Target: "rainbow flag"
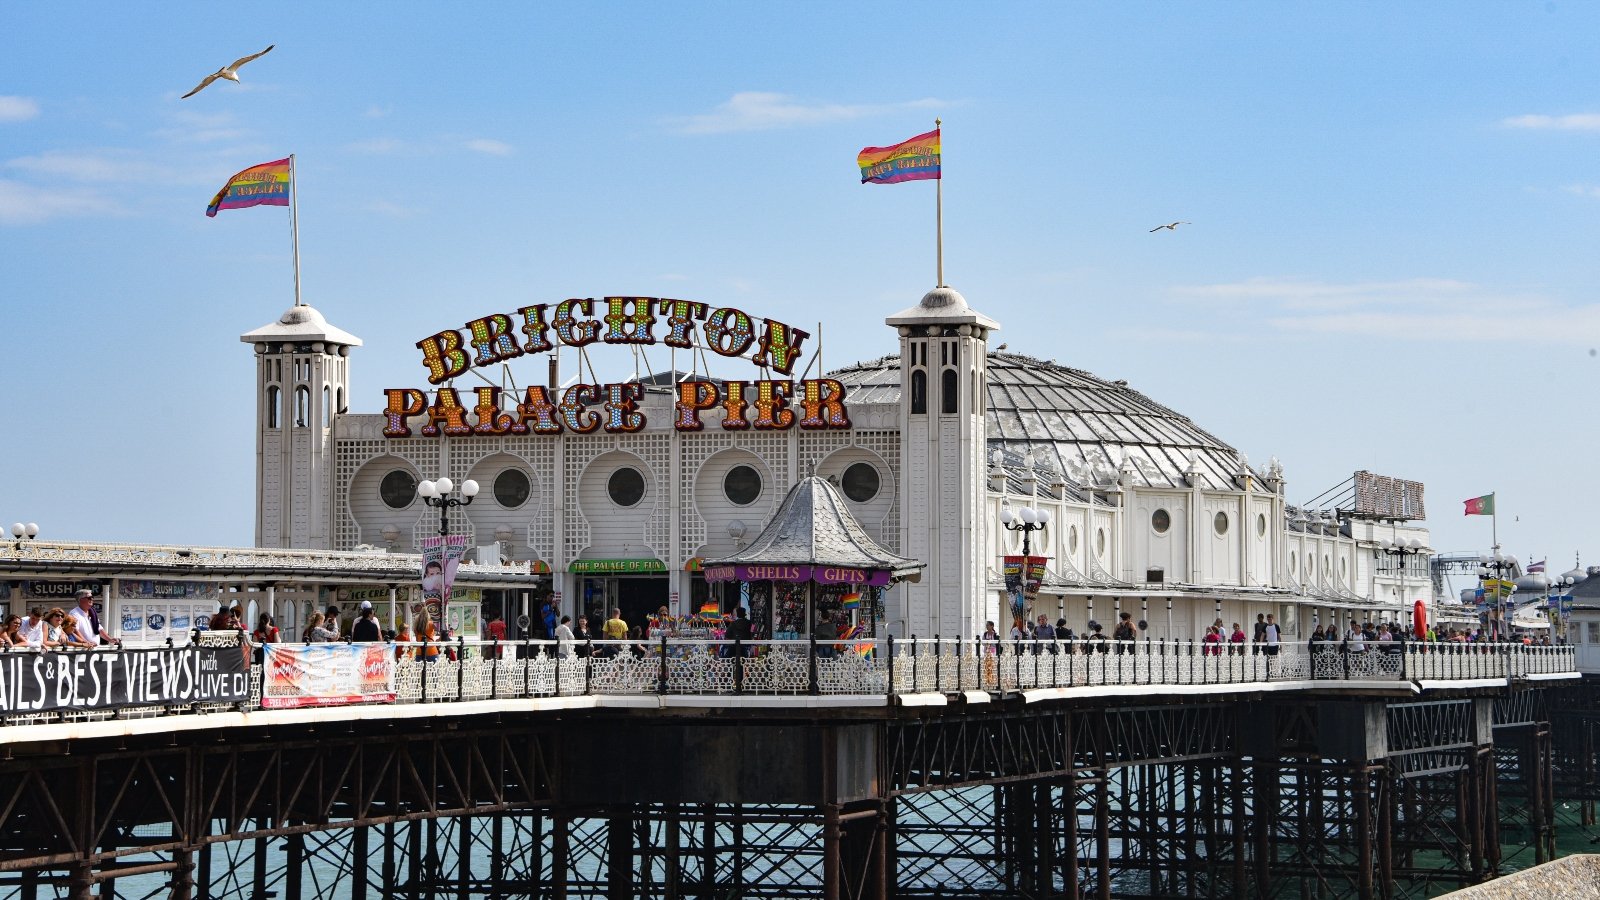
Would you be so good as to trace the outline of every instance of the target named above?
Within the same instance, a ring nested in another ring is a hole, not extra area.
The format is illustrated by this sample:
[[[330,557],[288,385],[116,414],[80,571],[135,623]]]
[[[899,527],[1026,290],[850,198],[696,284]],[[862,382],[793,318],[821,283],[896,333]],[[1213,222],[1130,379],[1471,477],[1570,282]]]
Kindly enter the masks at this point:
[[[207,207],[206,216],[213,217],[221,210],[243,208],[260,205],[288,206],[290,201],[291,160],[287,158],[246,168],[231,178],[215,196]]]
[[[720,610],[718,602],[710,600],[702,604],[700,611],[700,615],[714,617],[720,615]]]
[[[914,137],[890,147],[868,147],[859,152],[857,159],[862,183],[890,184],[913,180],[936,180],[941,178],[941,155],[940,128]]]
[[[861,602],[861,595],[858,593],[848,593],[841,596],[841,608],[847,610],[856,610],[860,608]]]
[[[1465,506],[1464,515],[1494,515],[1494,493],[1463,501]]]

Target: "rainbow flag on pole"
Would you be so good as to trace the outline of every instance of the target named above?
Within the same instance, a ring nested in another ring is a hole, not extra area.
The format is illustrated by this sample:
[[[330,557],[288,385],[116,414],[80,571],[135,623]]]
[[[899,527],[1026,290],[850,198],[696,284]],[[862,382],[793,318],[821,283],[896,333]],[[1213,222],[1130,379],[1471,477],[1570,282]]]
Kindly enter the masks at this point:
[[[1463,501],[1465,506],[1464,515],[1495,515],[1494,503],[1495,495],[1491,494]]]
[[[890,184],[913,180],[937,180],[941,178],[941,155],[940,128],[930,131],[889,147],[868,147],[859,152],[857,160],[863,183]]]
[[[708,600],[702,603],[699,612],[700,616],[709,616],[714,617],[720,615],[720,607],[718,601],[714,600]]]
[[[215,196],[207,207],[206,216],[213,217],[221,210],[245,208],[260,205],[289,206],[292,172],[291,160],[286,158],[245,169],[231,178]]]

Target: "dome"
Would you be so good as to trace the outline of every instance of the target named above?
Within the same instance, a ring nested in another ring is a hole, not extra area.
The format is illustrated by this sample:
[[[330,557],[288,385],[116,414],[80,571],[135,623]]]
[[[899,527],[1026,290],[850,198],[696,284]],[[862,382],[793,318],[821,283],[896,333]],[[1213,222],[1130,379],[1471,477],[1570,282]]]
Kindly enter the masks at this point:
[[[941,286],[929,291],[920,301],[919,306],[925,309],[935,309],[953,311],[965,310],[969,308],[965,299],[959,292],[952,288]]]
[[[316,309],[307,305],[295,305],[286,310],[276,321],[241,335],[241,342],[260,344],[322,342],[337,345],[360,346],[363,342],[353,335],[329,324],[323,315]]]
[[[319,311],[307,305],[298,305],[290,308],[278,318],[281,325],[312,325],[318,327],[325,328],[327,324],[326,320]]]
[[[1550,585],[1542,574],[1526,574],[1516,579],[1515,584],[1516,590],[1520,592],[1543,592],[1549,589]]]
[[[1205,483],[1215,487],[1232,486],[1246,465],[1236,450],[1179,413],[1157,403],[1121,381],[1108,381],[1086,372],[1024,355],[991,350],[988,355],[987,384],[987,435],[990,452],[998,449],[1019,457],[1031,449],[1036,465],[1062,473],[1074,482],[1085,483],[1091,468],[1118,470],[1127,467],[1133,484],[1160,487],[1187,487],[1186,472],[1193,469]],[[900,358],[896,355],[847,367],[830,373],[847,387],[853,401],[860,403],[897,403],[900,396]]]

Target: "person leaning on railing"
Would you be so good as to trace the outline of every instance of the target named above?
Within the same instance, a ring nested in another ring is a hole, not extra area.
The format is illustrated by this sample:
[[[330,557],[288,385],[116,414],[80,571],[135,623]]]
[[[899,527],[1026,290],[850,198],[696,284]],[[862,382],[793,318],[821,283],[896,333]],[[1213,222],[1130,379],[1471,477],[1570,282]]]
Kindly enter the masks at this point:
[[[0,628],[0,649],[8,649],[27,646],[27,642],[21,633],[22,618],[15,614],[8,614],[5,618],[3,628]]]

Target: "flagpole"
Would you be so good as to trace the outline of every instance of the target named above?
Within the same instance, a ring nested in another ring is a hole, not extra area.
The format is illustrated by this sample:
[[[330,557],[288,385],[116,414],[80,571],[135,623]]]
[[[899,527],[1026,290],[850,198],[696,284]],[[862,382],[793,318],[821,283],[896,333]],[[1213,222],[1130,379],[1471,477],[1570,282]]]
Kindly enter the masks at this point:
[[[291,232],[295,302],[295,306],[303,305],[301,298],[300,273],[300,261],[298,249],[297,202],[297,187],[295,173],[295,155],[291,154],[289,158],[291,225]]]
[[[937,287],[944,287],[942,256],[942,135],[941,133],[940,176],[936,181],[936,261]],[[935,118],[936,132],[940,130],[941,124],[941,119]]]

